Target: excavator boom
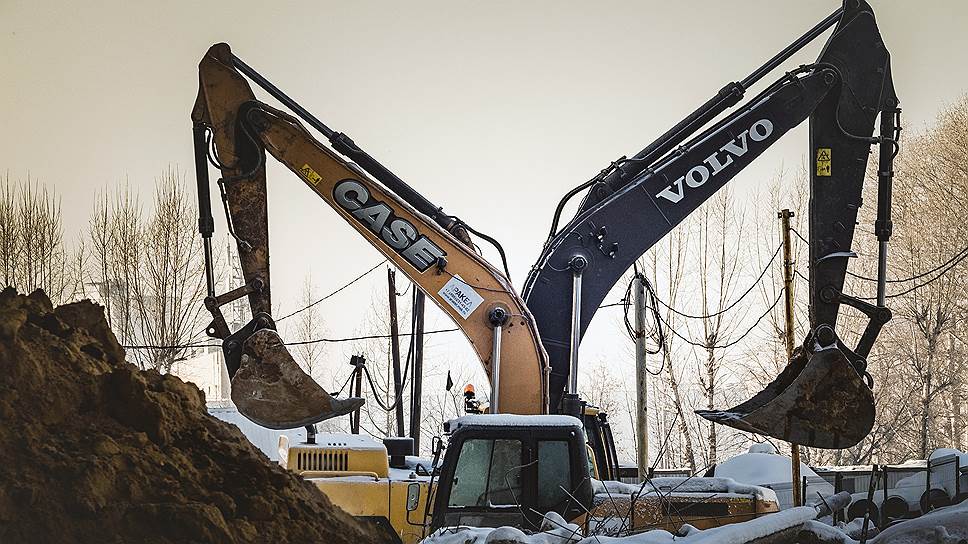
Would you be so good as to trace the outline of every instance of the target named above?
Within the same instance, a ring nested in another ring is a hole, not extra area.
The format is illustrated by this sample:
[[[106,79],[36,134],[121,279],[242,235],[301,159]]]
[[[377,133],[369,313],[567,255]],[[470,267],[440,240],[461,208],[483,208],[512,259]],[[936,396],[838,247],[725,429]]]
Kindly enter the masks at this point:
[[[880,328],[891,317],[882,300],[876,306],[842,293],[870,147],[881,143],[882,161],[878,220],[883,270],[889,233],[891,160],[897,142],[896,127],[897,103],[891,78],[889,57],[866,1],[846,0],[844,6],[741,82],[729,84],[712,99],[632,159],[621,159],[591,183],[575,217],[558,232],[553,232],[525,284],[524,297],[535,316],[551,362],[550,407],[562,411],[565,392],[574,393],[578,342],[606,295],[632,263],[789,130],[810,118],[810,156],[816,166],[811,172],[810,237],[810,332],[799,357],[780,378],[748,402],[723,412],[698,412],[704,417],[737,428],[817,447],[842,448],[855,444],[869,432],[874,418],[873,397],[865,379],[867,356]],[[719,114],[740,101],[749,86],[836,22],[835,28],[817,62],[794,69],[737,110],[699,132]],[[866,313],[871,321],[855,351],[844,346],[834,330],[839,306],[846,303]],[[882,115],[881,137],[871,137],[877,113]],[[560,304],[571,295],[573,306]]]
[[[199,65],[200,88],[193,115],[201,215],[200,227],[208,249],[213,225],[208,199],[207,154],[221,170],[220,186],[232,235],[236,238],[246,286],[218,296],[211,280],[206,305],[215,317],[207,332],[222,340],[233,385],[233,397],[242,413],[264,426],[281,428],[305,425],[346,411],[346,407],[328,409],[335,401],[299,370],[276,333],[271,319],[265,165],[266,151],[286,166],[451,317],[471,343],[489,373],[496,359],[514,362],[500,369],[501,412],[539,414],[547,412],[546,357],[529,311],[503,274],[471,249],[460,237],[466,236],[459,223],[393,176],[395,191],[373,180],[363,169],[315,139],[295,117],[256,100],[240,68],[275,95],[289,99],[233,55],[227,44],[217,44],[210,49]],[[229,331],[218,307],[247,294],[255,319],[236,332]],[[314,125],[318,123],[335,148],[349,154],[370,172],[384,168],[356,147],[348,137],[330,130],[310,116]],[[300,235],[308,245],[325,242],[325,233],[309,227]],[[207,149],[206,132],[214,139],[214,154]]]

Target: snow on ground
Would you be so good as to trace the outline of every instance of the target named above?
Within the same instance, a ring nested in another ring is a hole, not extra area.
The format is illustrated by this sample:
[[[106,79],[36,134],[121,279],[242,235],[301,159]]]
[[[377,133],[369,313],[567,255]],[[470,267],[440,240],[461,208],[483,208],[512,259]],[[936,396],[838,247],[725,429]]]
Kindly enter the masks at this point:
[[[544,531],[528,535],[517,529],[506,527],[495,529],[461,527],[441,530],[424,540],[422,544],[488,544],[497,542],[523,544],[607,544],[612,543],[635,544],[743,544],[785,530],[794,530],[817,515],[813,507],[799,507],[769,515],[749,521],[705,530],[700,530],[688,525],[684,526],[682,535],[675,535],[663,530],[656,530],[625,537],[583,536],[575,525],[567,524],[555,513],[547,513],[543,526]]]
[[[285,430],[273,430],[257,425],[246,418],[234,408],[208,408],[209,414],[223,421],[236,425],[251,443],[257,447],[271,460],[275,462],[279,462],[279,438],[286,435],[292,443],[306,442],[306,432],[304,428]]]
[[[700,531],[686,524],[679,536],[660,529],[625,537],[583,536],[576,525],[566,523],[557,513],[546,514],[541,533],[527,534],[517,529],[506,527],[496,529],[461,527],[440,530],[424,540],[421,544],[490,544],[495,543],[538,544],[746,544],[772,535],[783,534],[792,542],[800,531],[812,533],[828,544],[860,544],[845,531],[856,537],[857,519],[842,530],[813,520],[817,513],[813,507],[797,507],[745,522]],[[894,525],[868,541],[869,544],[959,544],[968,539],[968,502],[958,505],[939,509],[919,518]]]
[[[901,522],[886,529],[876,536],[867,540],[868,544],[960,544],[968,540],[968,501],[961,504],[938,509],[918,518]],[[803,529],[823,538],[825,543],[834,544],[859,544],[860,531],[858,530],[861,520],[855,520],[842,530],[815,521],[807,522]]]

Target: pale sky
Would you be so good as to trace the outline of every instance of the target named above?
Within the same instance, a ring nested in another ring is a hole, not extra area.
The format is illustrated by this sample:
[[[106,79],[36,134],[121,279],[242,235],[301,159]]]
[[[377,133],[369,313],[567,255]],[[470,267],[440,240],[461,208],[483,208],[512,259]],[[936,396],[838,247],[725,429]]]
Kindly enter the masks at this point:
[[[197,91],[197,63],[211,44],[226,40],[236,53],[334,129],[341,130],[436,204],[504,242],[515,286],[520,287],[545,238],[559,196],[625,153],[631,156],[730,81],[739,80],[840,5],[834,1],[393,2],[110,1],[66,2],[0,0],[0,119],[0,170],[15,179],[35,178],[55,188],[63,200],[64,228],[71,238],[85,228],[97,191],[127,180],[149,202],[154,178],[170,165],[181,170],[192,188],[194,180],[189,114]],[[930,123],[939,107],[968,93],[968,71],[963,69],[968,46],[968,3],[954,0],[931,2],[874,1],[879,27],[893,58],[893,74],[907,129]],[[270,227],[274,299],[284,315],[293,309],[305,274],[312,272],[319,293],[327,293],[378,262],[381,256],[280,165],[270,162]],[[322,306],[331,337],[357,334],[373,291],[386,285],[381,271]],[[731,183],[743,195],[781,169],[799,167],[807,149],[805,122]],[[615,360],[617,373],[631,368],[624,334],[613,313],[595,319],[581,348],[584,361]],[[433,339],[434,357],[476,365],[460,334]],[[815,59],[826,35],[785,64],[788,69]],[[451,326],[437,313],[428,321],[427,329]],[[346,363],[337,347],[328,351],[335,368]],[[323,241],[306,245],[308,231],[326,234]],[[781,75],[778,71],[762,81],[751,94]],[[218,234],[226,234],[217,201]]]

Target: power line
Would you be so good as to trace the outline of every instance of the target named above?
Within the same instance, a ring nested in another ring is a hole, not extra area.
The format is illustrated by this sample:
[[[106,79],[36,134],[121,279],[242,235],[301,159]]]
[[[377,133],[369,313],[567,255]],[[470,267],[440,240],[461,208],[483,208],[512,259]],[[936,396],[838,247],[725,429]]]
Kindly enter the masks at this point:
[[[645,346],[646,353],[654,355],[662,352],[663,356],[659,370],[652,372],[646,364],[644,368],[647,373],[654,376],[659,376],[664,368],[667,359],[666,354],[666,335],[662,328],[661,317],[659,313],[656,294],[651,284],[644,275],[640,273],[634,264],[634,275],[629,281],[623,301],[623,320],[630,338],[635,342],[640,337],[650,337],[657,345],[654,351]],[[635,329],[629,319],[629,311],[632,305],[632,289],[635,281],[641,281],[647,292],[646,299],[643,303],[650,312],[654,321],[653,327],[649,331]]]
[[[679,316],[690,319],[707,319],[721,315],[731,310],[749,294],[762,280],[776,258],[782,248],[782,245],[778,246],[773,255],[759,275],[753,284],[748,287],[740,297],[726,307],[716,312],[705,315],[692,315],[684,313],[672,307],[656,296],[656,300],[667,309]]]
[[[279,322],[302,312],[330,298],[354,284],[388,261],[384,259],[375,265],[349,282],[332,292],[318,300],[302,308],[301,308],[274,321]]]
[[[948,261],[947,267],[942,270],[934,277],[922,283],[913,285],[913,286],[900,292],[885,295],[885,298],[894,298],[902,296],[924,287],[943,277],[967,257],[968,259],[968,248],[966,248],[965,252]],[[864,300],[875,300],[872,298],[864,298]]]
[[[352,337],[336,338],[322,338],[304,341],[286,342],[283,344],[289,346],[296,345],[302,345],[318,343],[337,343],[373,339],[386,339],[392,336],[384,333],[379,335],[368,335]],[[221,344],[209,343],[189,343],[191,344],[171,345],[126,345],[120,346],[124,349],[178,349],[208,347],[221,347]],[[449,329],[441,329],[423,332],[425,335],[455,332],[461,330],[458,328],[451,328]],[[409,333],[401,333],[397,336],[410,336],[415,333],[411,332]]]
[[[749,329],[737,338],[725,344],[719,344],[709,345],[696,342],[679,334],[668,322],[663,319],[662,321],[669,329],[673,334],[688,344],[693,346],[707,349],[711,348],[718,349],[724,349],[736,345],[755,330],[761,321],[775,309],[782,297],[785,288],[781,288],[777,297],[773,303],[764,313],[760,315]]]
[[[905,283],[913,281],[932,274],[946,267],[949,267],[940,273],[943,274],[963,260],[968,254],[968,246],[943,263],[927,271],[919,273],[908,278],[900,279],[887,279],[885,283]],[[848,271],[847,274],[858,279],[873,282],[878,282],[877,278],[870,278]]]
[[[968,247],[966,247],[956,253],[946,261],[929,270],[918,273],[908,278],[886,279],[886,283],[905,283],[914,281],[944,269],[941,273],[941,276],[958,264],[968,256]],[[864,281],[875,282],[879,281],[878,279],[864,276],[848,271],[847,275]],[[936,277],[918,286],[909,289],[903,292],[891,295],[887,295],[887,298],[899,296],[906,294],[937,279]],[[791,231],[795,233],[802,241],[809,243],[797,230],[791,228]]]
[[[754,283],[747,288],[740,297],[725,307],[718,311],[710,314],[700,315],[691,315],[678,310],[664,301],[653,291],[653,296],[658,303],[678,316],[689,319],[707,319],[721,315],[731,310],[735,307],[762,281],[770,267],[782,248],[782,246],[778,246],[768,263],[760,273]],[[619,306],[627,307],[629,302],[626,297],[616,302],[601,305],[597,308],[602,309]]]

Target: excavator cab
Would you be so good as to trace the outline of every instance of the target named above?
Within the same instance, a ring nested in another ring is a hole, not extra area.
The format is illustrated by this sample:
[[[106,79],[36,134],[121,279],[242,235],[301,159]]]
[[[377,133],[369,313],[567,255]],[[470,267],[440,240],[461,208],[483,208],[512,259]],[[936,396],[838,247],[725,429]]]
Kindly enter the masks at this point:
[[[520,416],[502,414],[466,415],[448,422],[444,430],[450,437],[435,492],[431,531],[444,527],[467,525],[478,527],[518,527],[534,531],[540,530],[544,513],[555,511],[566,520],[575,520],[592,508],[593,492],[584,431],[580,419],[562,415]]]

